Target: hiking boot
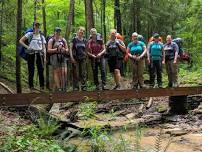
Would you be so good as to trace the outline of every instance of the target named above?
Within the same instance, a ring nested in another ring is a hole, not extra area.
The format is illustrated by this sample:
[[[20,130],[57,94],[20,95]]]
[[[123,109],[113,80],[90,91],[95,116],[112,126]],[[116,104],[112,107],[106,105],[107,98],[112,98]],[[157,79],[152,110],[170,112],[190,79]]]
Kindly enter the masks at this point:
[[[73,87],[73,91],[79,91],[79,87],[75,87],[74,89]]]
[[[133,85],[132,89],[138,89],[138,85]]]
[[[30,87],[32,88],[29,88],[31,94],[32,93],[34,92],[34,87]]]
[[[173,87],[178,87],[178,84],[177,83],[173,83]]]
[[[113,89],[114,90],[119,90],[120,88],[120,84],[116,85]]]
[[[102,90],[108,90],[110,89],[106,88],[106,85],[102,85]]]
[[[99,84],[98,86],[97,84],[95,90],[100,90]]]
[[[82,86],[84,87],[81,87],[82,92],[83,91],[87,91],[87,87],[86,86]]]
[[[158,88],[162,88],[162,84],[158,84]]]
[[[146,85],[143,84],[138,86],[140,86],[140,88],[146,88]]]

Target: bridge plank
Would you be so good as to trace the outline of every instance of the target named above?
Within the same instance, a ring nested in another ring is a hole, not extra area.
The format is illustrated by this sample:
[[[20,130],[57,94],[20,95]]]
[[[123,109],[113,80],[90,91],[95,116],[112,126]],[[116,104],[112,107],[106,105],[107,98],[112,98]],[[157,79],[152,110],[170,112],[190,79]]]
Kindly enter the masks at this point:
[[[170,96],[192,95],[198,94],[202,94],[202,86],[198,86],[196,87],[188,87],[168,88],[155,88],[149,89],[129,90],[118,90],[96,91],[89,92],[85,91],[78,91],[63,93],[33,93],[13,94],[0,94],[0,106],[20,105],[39,104],[59,103],[72,102],[80,102],[84,100],[86,96],[95,100],[105,100],[126,99],[136,98],[149,97]]]

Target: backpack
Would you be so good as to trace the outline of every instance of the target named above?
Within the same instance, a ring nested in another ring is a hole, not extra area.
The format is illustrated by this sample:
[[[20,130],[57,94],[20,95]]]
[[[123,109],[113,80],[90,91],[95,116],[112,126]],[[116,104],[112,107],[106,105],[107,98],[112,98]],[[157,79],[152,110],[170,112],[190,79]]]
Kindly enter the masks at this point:
[[[182,46],[182,40],[183,42],[182,38],[175,38],[177,39],[173,39],[172,42],[174,42],[178,45],[179,51],[179,55],[181,58],[184,52]]]
[[[27,50],[26,52],[27,48],[26,49],[23,45],[19,44],[18,47],[18,52],[21,58],[22,58],[27,61],[27,52],[26,54]],[[29,45],[30,41],[31,43],[32,37],[29,38],[31,39],[27,39],[24,43],[27,45]],[[31,28],[27,30],[26,29],[25,34],[29,32],[33,32],[33,28],[32,30]]]

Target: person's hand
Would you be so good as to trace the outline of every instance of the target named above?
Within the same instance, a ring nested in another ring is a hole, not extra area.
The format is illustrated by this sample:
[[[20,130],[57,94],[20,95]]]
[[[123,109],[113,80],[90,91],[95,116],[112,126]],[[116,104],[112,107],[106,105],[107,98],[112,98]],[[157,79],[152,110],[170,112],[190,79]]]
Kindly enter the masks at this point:
[[[96,57],[93,53],[92,56],[93,58],[97,58]]]
[[[100,53],[95,57],[100,58],[101,57],[101,53]]]
[[[147,58],[148,64],[150,64],[150,58]]]
[[[71,61],[74,65],[76,62],[74,58],[71,58]]]
[[[120,45],[120,43],[118,39],[115,40],[115,41],[117,45]]]
[[[135,60],[137,60],[137,57],[138,56],[134,55],[131,57]]]
[[[177,62],[177,60],[175,58],[173,62],[175,65]]]
[[[163,59],[162,64],[165,64],[165,60],[164,61]]]
[[[61,50],[63,47],[64,46],[60,45],[58,46],[58,50]]]
[[[28,46],[27,49],[28,51],[32,51],[32,48]]]

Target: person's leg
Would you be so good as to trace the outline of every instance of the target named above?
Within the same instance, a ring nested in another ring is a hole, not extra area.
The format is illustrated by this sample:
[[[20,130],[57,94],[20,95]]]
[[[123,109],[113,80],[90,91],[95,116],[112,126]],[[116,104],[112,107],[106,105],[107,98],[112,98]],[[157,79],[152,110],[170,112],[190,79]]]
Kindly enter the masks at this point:
[[[173,86],[172,82],[173,84],[172,79],[172,68],[171,64],[172,60],[168,60],[167,62],[166,60],[166,69],[168,77],[168,87],[172,87]]]
[[[79,71],[78,70],[79,66],[77,65],[80,63],[76,62],[78,63],[72,64],[72,69],[73,77],[72,75],[73,83],[73,90],[79,90],[79,84],[78,73]]]
[[[133,61],[132,65],[133,67],[133,83],[132,84],[134,89],[137,89],[138,85],[138,70],[137,72],[138,68],[138,64],[137,61]]]
[[[80,74],[79,78],[81,82],[81,88],[84,92],[85,91],[87,90],[86,86],[87,87],[86,85],[87,81],[87,73],[86,69],[87,69],[86,63],[86,59],[82,60],[79,64],[79,74]]]
[[[60,72],[60,68],[58,67],[54,67],[53,70],[53,75],[55,87],[55,90],[57,90],[61,88],[60,81],[60,76],[59,78]]]
[[[138,74],[138,78],[140,86],[140,88],[144,87],[144,80],[143,76],[144,68],[144,60],[142,59],[141,58],[138,62],[138,70],[137,68]]]
[[[65,91],[66,93],[67,85],[67,67],[65,64],[62,68],[62,72],[61,70],[62,74],[61,72],[61,78],[62,82],[61,86],[64,92]]]
[[[92,69],[93,73],[94,83],[96,85],[96,89],[99,89],[99,85],[98,76],[98,63],[94,60],[96,59],[92,59],[91,62]]]
[[[41,57],[41,55],[37,53],[36,55],[37,59],[36,57],[36,62],[38,73],[40,85],[41,90],[42,89],[44,89],[44,74],[43,73],[44,69],[43,64],[44,66],[44,60],[42,55]]]
[[[102,57],[100,64],[101,75],[102,85],[102,89],[105,90],[106,89],[106,85],[105,87],[106,83],[106,62],[104,61],[107,61],[103,58]]]
[[[149,68],[150,72],[149,70],[150,74],[150,86],[153,87],[154,87],[155,83],[155,67],[154,63],[155,65],[154,61],[151,60],[151,62],[149,66],[151,66]]]
[[[178,71],[177,62],[175,65],[172,61],[172,75],[173,85],[174,87],[178,87]]]
[[[35,67],[34,64],[35,66],[34,60],[35,62],[35,55],[33,54],[27,54],[27,57],[28,61],[27,59],[28,67],[28,79],[29,87],[31,90],[34,86],[33,84],[34,72]]]
[[[161,88],[162,88],[162,65],[161,60],[158,60],[156,64],[156,68],[157,78],[158,87]]]

